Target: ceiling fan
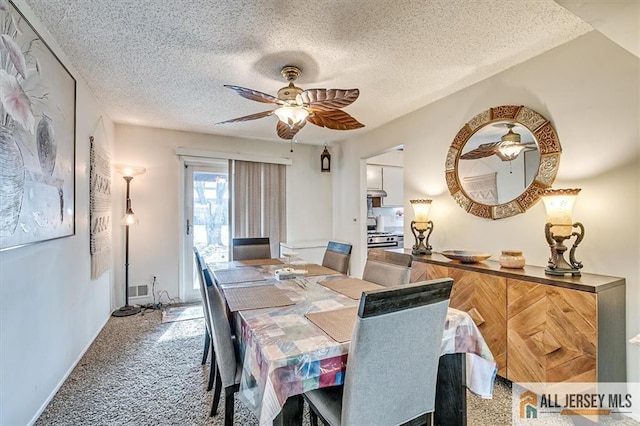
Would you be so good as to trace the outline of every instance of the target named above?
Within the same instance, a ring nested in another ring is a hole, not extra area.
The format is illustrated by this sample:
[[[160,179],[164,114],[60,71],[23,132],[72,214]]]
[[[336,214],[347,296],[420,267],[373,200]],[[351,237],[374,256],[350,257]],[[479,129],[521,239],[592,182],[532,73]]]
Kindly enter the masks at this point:
[[[350,130],[364,127],[364,125],[347,113],[341,110],[355,101],[359,95],[359,89],[311,89],[303,90],[293,84],[301,73],[300,67],[292,66],[285,66],[280,70],[283,76],[290,84],[278,90],[277,97],[254,90],[232,85],[224,85],[242,97],[259,102],[277,105],[278,109],[265,111],[216,123],[216,125],[253,120],[269,116],[275,114],[278,118],[276,130],[279,137],[283,139],[291,139],[309,122],[317,126],[337,130]]]
[[[536,150],[536,142],[521,142],[521,135],[512,131],[516,124],[510,123],[498,124],[509,129],[507,133],[501,137],[500,141],[481,144],[476,148],[460,156],[460,159],[466,160],[484,158],[492,155],[496,155],[503,161],[512,161],[524,150]]]

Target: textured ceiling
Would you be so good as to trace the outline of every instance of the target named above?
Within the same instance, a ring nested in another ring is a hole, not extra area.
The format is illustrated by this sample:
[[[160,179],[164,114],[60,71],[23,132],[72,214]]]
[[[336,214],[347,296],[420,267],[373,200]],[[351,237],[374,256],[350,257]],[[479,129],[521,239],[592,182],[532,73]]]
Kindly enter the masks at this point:
[[[336,0],[293,1],[183,0],[25,0],[56,40],[80,76],[84,79],[107,113],[115,122],[251,138],[278,140],[275,131],[276,117],[272,116],[249,122],[213,126],[217,122],[270,109],[270,105],[244,99],[222,85],[229,84],[255,89],[273,95],[286,84],[279,71],[284,64],[302,67],[302,75],[296,83],[303,88],[360,88],[360,98],[344,110],[366,125],[365,129],[345,131],[323,129],[309,124],[297,134],[296,141],[303,143],[324,143],[365,132],[590,31],[592,27],[552,0],[445,0],[441,1],[379,0],[358,1]]]

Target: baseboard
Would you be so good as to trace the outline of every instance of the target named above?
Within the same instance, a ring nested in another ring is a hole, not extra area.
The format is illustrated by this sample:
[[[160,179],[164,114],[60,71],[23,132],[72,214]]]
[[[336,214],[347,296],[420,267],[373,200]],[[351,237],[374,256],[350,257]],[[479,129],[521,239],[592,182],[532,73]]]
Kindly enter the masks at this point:
[[[67,371],[63,376],[57,385],[49,396],[31,420],[29,421],[28,426],[33,426],[39,417],[40,417],[51,401],[55,396],[69,376],[75,368],[86,352],[93,343],[108,321],[111,315],[110,311],[100,328],[97,331]]]

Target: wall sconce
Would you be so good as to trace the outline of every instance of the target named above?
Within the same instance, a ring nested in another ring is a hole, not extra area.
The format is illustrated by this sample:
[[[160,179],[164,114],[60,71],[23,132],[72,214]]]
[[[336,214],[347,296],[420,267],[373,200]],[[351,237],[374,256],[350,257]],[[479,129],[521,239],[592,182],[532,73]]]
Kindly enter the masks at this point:
[[[431,249],[433,248],[429,245],[429,238],[433,230],[433,222],[429,220],[429,213],[432,200],[428,199],[416,199],[410,201],[414,211],[414,219],[411,223],[411,230],[415,238],[415,243],[412,249],[412,254],[432,255]],[[427,232],[426,236],[423,234]]]
[[[551,256],[549,259],[548,266],[545,270],[545,274],[562,276],[568,274],[575,276],[581,276],[579,269],[583,267],[581,262],[576,261],[575,256],[575,251],[584,236],[584,227],[580,222],[573,223],[572,216],[572,211],[575,200],[581,189],[549,189],[543,190],[542,197],[546,209],[547,221],[545,225],[545,236],[551,251]],[[565,260],[564,253],[567,249],[563,242],[573,236],[577,236],[569,254],[569,263]],[[577,228],[580,230],[573,233],[573,228]]]
[[[330,171],[331,165],[331,156],[328,150],[326,144],[323,151],[321,154],[321,172],[325,173],[329,173],[331,170]]]
[[[125,226],[125,305],[113,312],[111,316],[120,317],[135,315],[141,311],[140,306],[130,306],[128,302],[129,300],[129,227],[138,224],[138,220],[132,210],[130,194],[130,184],[134,176],[143,174],[147,170],[143,167],[135,166],[130,166],[122,164],[114,164],[114,170],[122,175],[126,183],[126,208],[125,215],[120,223]]]

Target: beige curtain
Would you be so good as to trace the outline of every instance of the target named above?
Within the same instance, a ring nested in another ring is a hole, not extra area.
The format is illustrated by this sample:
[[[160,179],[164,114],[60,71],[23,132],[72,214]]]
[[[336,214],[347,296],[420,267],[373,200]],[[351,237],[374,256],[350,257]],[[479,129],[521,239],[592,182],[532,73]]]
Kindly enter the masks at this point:
[[[233,237],[270,237],[272,256],[279,256],[279,243],[286,240],[286,166],[281,164],[262,163],[236,160],[230,160],[230,170],[232,170],[231,185],[232,197]]]

